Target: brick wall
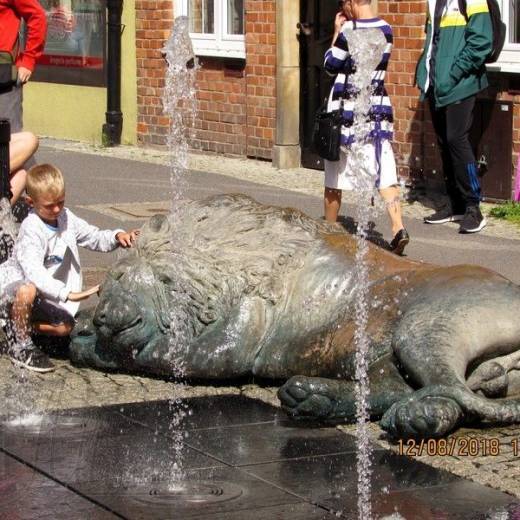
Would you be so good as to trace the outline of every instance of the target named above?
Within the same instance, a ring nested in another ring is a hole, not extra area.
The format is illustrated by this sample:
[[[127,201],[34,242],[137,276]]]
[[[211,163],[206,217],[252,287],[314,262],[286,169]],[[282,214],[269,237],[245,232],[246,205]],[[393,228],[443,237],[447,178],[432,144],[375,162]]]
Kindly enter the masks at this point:
[[[275,118],[275,58],[276,54],[275,1],[245,0],[246,61],[217,58],[201,57],[196,86],[198,111],[196,121],[193,148],[218,153],[270,159],[274,140]],[[169,34],[173,22],[172,1],[146,0],[136,0],[136,27],[138,107],[138,143],[145,145],[165,145],[168,128],[168,119],[163,115],[161,98],[164,81],[165,64],[159,52]]]
[[[275,104],[276,48],[275,1],[246,0],[245,4],[246,14],[246,54],[247,58],[246,73],[247,148],[246,153],[249,156],[268,159],[272,158],[272,149],[274,142],[274,132],[276,124]]]
[[[520,83],[516,75],[513,76],[505,77],[503,80],[504,85],[500,92],[497,92],[497,98],[503,101],[509,101],[513,102],[513,155],[511,160],[512,174],[512,186],[514,190],[517,163],[520,159]]]
[[[170,33],[173,21],[172,0],[136,0],[136,48],[137,70],[137,136],[139,144],[148,145],[165,145],[168,128],[168,119],[163,115],[161,98],[164,81],[165,62],[161,55],[160,50]]]

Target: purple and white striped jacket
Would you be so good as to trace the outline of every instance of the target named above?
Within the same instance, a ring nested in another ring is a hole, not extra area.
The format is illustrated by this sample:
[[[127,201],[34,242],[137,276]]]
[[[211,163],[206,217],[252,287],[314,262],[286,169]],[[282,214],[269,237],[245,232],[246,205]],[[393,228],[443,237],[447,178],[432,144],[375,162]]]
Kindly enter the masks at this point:
[[[374,91],[371,97],[371,107],[369,115],[371,123],[371,131],[368,140],[373,139],[380,144],[382,140],[391,140],[393,136],[393,113],[391,103],[384,85],[384,79],[391,52],[393,40],[392,28],[388,23],[378,17],[370,19],[358,19],[355,24],[351,21],[345,22],[335,43],[325,54],[324,66],[327,72],[336,76],[328,101],[327,108],[328,112],[340,109],[340,98],[343,97],[343,123],[341,142],[342,146],[348,146],[353,142],[354,138],[351,128],[354,120],[354,102],[356,90],[349,81],[349,76],[355,73],[355,65],[348,51],[348,43],[346,37],[346,31],[354,28],[358,30],[379,28],[384,34],[387,44],[382,55],[381,60],[372,75],[372,83]]]

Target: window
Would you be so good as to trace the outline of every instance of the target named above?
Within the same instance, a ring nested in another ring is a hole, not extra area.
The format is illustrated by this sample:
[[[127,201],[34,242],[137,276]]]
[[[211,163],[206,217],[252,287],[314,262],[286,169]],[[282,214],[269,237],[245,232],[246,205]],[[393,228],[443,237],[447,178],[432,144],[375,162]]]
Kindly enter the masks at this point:
[[[104,0],[39,0],[46,13],[48,26],[46,42],[43,54],[39,60],[33,76],[33,80],[58,83],[97,86],[105,86],[105,32],[106,23],[105,13],[106,9]]]
[[[506,36],[506,41],[503,50],[497,63],[488,65],[489,70],[499,70],[505,72],[520,72],[520,0],[498,0],[502,15],[502,19],[506,25],[507,29]]]
[[[510,44],[520,44],[520,14],[519,12],[520,8],[520,4],[519,0],[503,0],[503,16],[506,21],[506,25],[508,26],[508,35],[507,42]]]
[[[191,36],[195,53],[201,56],[218,56],[236,58],[245,58],[244,25],[244,0],[176,0],[176,13],[188,16]]]

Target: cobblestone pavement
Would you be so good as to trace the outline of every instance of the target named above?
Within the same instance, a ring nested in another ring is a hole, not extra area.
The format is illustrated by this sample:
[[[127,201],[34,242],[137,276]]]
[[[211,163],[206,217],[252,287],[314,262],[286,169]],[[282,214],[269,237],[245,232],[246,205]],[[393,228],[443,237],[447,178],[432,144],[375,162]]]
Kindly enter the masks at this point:
[[[226,394],[240,394],[279,406],[274,387],[264,388],[254,384],[239,386],[194,386],[177,384],[157,378],[104,372],[72,366],[67,360],[57,360],[57,371],[42,376],[14,368],[6,356],[0,356],[0,399],[7,414],[17,414],[24,410],[49,410],[171,398]],[[424,445],[399,446],[389,442],[377,424],[373,423],[369,432],[374,441],[398,453],[408,451],[410,456],[425,463],[520,497],[520,467],[518,463],[520,446],[520,428],[516,426],[492,428],[478,430],[462,429],[446,439],[446,446],[439,441]],[[219,158],[217,162],[212,156],[192,155],[190,167],[194,170],[214,172],[304,193],[321,196],[321,176],[308,170],[300,169],[281,172],[273,169],[269,164],[255,161],[253,169],[249,160]],[[59,142],[43,140],[42,145],[68,150],[165,164],[168,158],[164,152],[130,147],[122,147],[111,149],[99,148],[76,143]],[[506,223],[493,219],[485,232],[495,236],[520,237],[520,230]],[[405,213],[410,216],[420,217],[430,211],[424,203],[405,204]],[[97,283],[104,275],[103,268],[86,269],[85,278],[86,285]],[[355,426],[340,426],[341,430],[355,435]]]

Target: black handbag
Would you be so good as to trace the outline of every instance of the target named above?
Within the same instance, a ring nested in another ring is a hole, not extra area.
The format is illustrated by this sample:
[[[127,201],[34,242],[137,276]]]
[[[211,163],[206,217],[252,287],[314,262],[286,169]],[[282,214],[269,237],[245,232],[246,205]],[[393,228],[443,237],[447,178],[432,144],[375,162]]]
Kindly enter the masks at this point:
[[[313,150],[321,157],[330,161],[338,161],[340,156],[341,130],[343,123],[343,100],[341,100],[339,109],[331,112],[327,112],[327,102],[319,109],[315,115],[312,139]]]

